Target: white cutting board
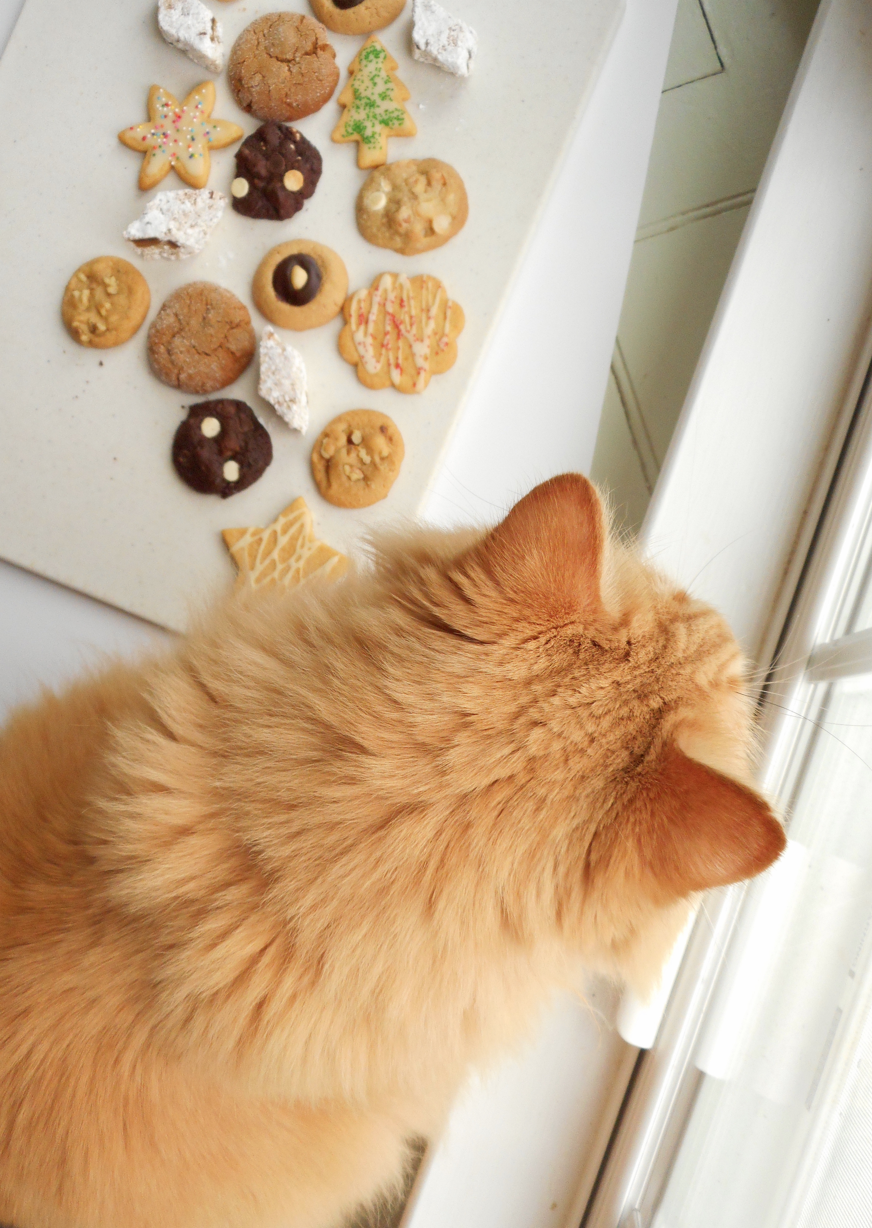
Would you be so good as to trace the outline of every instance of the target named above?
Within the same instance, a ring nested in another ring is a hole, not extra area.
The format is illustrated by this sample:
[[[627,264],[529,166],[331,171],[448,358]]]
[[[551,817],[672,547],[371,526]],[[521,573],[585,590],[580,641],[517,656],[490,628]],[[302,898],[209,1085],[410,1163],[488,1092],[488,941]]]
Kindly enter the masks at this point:
[[[27,0],[0,66],[0,148],[4,170],[0,191],[2,395],[0,399],[0,556],[167,627],[182,629],[206,594],[230,583],[235,573],[220,539],[220,528],[267,523],[298,494],[308,499],[321,538],[347,551],[375,524],[416,516],[436,470],[556,170],[617,27],[624,0],[457,0],[452,8],[478,31],[480,49],[472,77],[461,81],[411,58],[411,4],[380,37],[397,60],[419,135],[389,142],[389,159],[435,156],[452,163],[465,179],[471,214],[464,231],[439,250],[409,259],[367,244],[355,229],[354,200],[365,174],[356,165],[356,148],[329,140],[340,111],[334,99],[296,125],[322,152],[325,170],[315,195],[291,222],[252,221],[228,210],[203,254],[182,262],[140,261],[120,235],[147,198],[136,188],[140,159],[117,141],[117,131],[146,119],[147,88],[156,82],[180,97],[210,75],[164,42],[157,31],[154,0]],[[305,438],[290,430],[256,394],[257,362],[221,395],[250,403],[271,432],[275,459],[259,483],[227,501],[194,493],[177,479],[169,458],[173,433],[194,398],[167,387],[150,375],[145,352],[146,324],[127,345],[104,351],[85,350],[71,341],[60,322],[60,300],[68,277],[81,262],[101,254],[122,254],[140,266],[152,289],[150,320],[170,291],[190,280],[212,280],[235,292],[249,307],[258,336],[265,322],[251,303],[250,278],[267,249],[294,236],[323,241],[343,255],[354,291],[385,270],[440,276],[467,316],[456,365],[419,395],[367,391],[337,352],[339,318],[318,330],[287,334],[303,355],[309,371],[311,426]],[[313,438],[333,415],[357,406],[378,409],[394,418],[406,441],[406,460],[388,499],[362,512],[333,508],[317,492],[307,463]],[[224,28],[227,48],[251,20],[278,7],[269,0],[211,3]],[[222,75],[214,114],[253,132],[258,122],[237,108]],[[228,192],[235,163],[233,149],[215,152],[209,186]],[[332,35],[343,84],[361,39]],[[554,313],[572,310],[573,286],[562,284],[551,295]],[[185,186],[172,175],[157,190]]]

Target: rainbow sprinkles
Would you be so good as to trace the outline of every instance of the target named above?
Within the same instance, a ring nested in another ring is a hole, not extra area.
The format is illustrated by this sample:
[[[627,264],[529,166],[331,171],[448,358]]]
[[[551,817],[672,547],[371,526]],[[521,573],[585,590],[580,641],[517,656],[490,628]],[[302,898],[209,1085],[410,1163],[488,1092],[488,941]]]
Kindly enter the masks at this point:
[[[184,182],[194,188],[205,188],[210,174],[210,151],[231,145],[243,137],[243,130],[232,122],[210,118],[217,98],[213,82],[204,82],[198,86],[180,103],[168,90],[154,84],[149,91],[148,104],[149,121],[126,128],[119,135],[119,140],[126,146],[144,155],[138,185],[143,191],[152,188],[174,169]]]

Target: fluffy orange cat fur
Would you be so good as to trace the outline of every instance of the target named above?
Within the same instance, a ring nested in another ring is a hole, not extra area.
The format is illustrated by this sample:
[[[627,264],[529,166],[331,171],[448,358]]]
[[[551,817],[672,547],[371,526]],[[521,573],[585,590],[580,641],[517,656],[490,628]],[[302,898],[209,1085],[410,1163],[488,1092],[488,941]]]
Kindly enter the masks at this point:
[[[467,1073],[518,1045],[556,989],[576,982],[579,963],[650,988],[695,892],[760,873],[783,849],[783,829],[749,783],[752,717],[739,649],[721,616],[673,587],[608,532],[600,500],[585,478],[568,474],[537,487],[489,534],[421,532],[383,542],[373,567],[336,585],[225,603],[170,652],[137,666],[118,666],[14,715],[0,744],[0,1220],[27,1228],[328,1228],[399,1179],[409,1136],[436,1133]]]

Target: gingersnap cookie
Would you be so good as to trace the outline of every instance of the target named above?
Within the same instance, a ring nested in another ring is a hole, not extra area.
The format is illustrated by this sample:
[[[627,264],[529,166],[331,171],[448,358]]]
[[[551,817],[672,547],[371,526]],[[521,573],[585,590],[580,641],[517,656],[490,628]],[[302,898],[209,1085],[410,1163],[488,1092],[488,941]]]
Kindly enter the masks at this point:
[[[66,286],[62,301],[62,319],[71,336],[81,345],[96,348],[111,348],[128,340],[142,325],[150,306],[150,292],[144,277],[134,266],[124,259],[112,256],[102,256],[89,261],[78,268]]]
[[[187,417],[178,427],[172,444],[172,458],[175,469],[184,482],[199,493],[214,494],[227,498],[249,487],[260,478],[272,460],[272,446],[269,434],[246,403],[232,398],[197,403],[189,408]]]
[[[359,380],[368,388],[381,389],[392,385],[404,393],[424,392],[432,375],[446,372],[457,359],[457,338],[465,324],[464,313],[459,304],[450,299],[442,282],[433,276],[421,275],[410,278],[403,274],[385,273],[375,278],[370,288],[359,290],[347,299],[344,306],[345,324],[339,336],[339,352],[346,361],[356,366]]]
[[[349,66],[350,79],[336,101],[345,109],[332,134],[332,140],[339,143],[358,142],[358,167],[369,168],[386,163],[388,138],[414,136],[417,131],[416,125],[403,104],[411,97],[408,89],[395,74],[399,65],[374,34],[364,44]]]
[[[350,411],[335,418],[327,425],[315,441],[311,457],[312,472],[320,493],[329,502],[342,508],[362,508],[377,502],[386,497],[398,475],[404,455],[404,443],[396,424],[387,416],[377,411],[364,409]]]
[[[234,210],[246,217],[271,220],[286,220],[294,216],[314,193],[322,172],[322,157],[316,147],[294,128],[269,120],[243,141],[236,155],[236,175],[230,187]]]
[[[256,340],[248,309],[231,292],[209,282],[193,282],[181,287],[168,297],[150,326],[147,347],[152,370],[162,381],[185,392],[199,394],[210,393],[230,385],[247,367],[255,354]]]
[[[138,186],[143,190],[151,189],[173,170],[191,187],[201,189],[207,185],[211,164],[210,151],[226,147],[241,139],[244,134],[242,129],[232,122],[210,118],[216,99],[215,85],[210,80],[198,86],[180,102],[167,90],[157,85],[151,87],[148,98],[148,121],[127,128],[118,134],[118,139],[127,147],[143,155]]]
[[[365,180],[357,198],[356,213],[359,231],[368,242],[407,255],[414,255],[442,246],[464,226],[468,216],[468,198],[462,179],[451,166],[436,158],[400,160],[375,170]]]
[[[289,12],[274,12],[256,19],[240,34],[231,52],[228,68],[229,83],[237,102],[242,109],[262,120],[292,121],[317,112],[332,95],[340,78],[334,50],[327,40],[325,27],[305,15]]]
[[[354,35],[366,34],[385,27],[394,21],[400,14],[405,4],[405,0],[310,0],[312,9],[316,17],[333,32]]]
[[[281,328],[304,330],[320,326],[338,315],[348,290],[348,275],[343,260],[329,247],[312,241],[294,240],[276,246],[265,256],[254,276],[252,293],[255,304],[265,317]]]

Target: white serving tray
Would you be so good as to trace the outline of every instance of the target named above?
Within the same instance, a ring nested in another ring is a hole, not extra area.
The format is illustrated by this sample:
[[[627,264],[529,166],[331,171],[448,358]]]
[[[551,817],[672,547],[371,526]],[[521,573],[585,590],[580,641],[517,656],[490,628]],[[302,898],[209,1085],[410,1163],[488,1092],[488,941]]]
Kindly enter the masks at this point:
[[[338,250],[348,266],[351,290],[368,284],[381,271],[429,272],[441,278],[467,314],[457,364],[419,396],[367,391],[335,348],[341,321],[289,337],[307,360],[313,421],[305,438],[290,430],[256,394],[257,363],[224,393],[250,402],[272,433],[275,457],[262,480],[226,502],[192,492],[177,479],[169,460],[172,435],[192,398],[160,384],[147,369],[144,328],[117,350],[85,351],[70,340],[60,322],[59,304],[68,276],[86,258],[112,253],[138,260],[120,236],[146,199],[136,186],[140,160],[116,140],[120,128],[145,120],[148,87],[158,82],[180,97],[210,75],[163,42],[157,30],[153,0],[92,0],[80,7],[63,0],[28,0],[0,65],[3,173],[0,208],[4,279],[0,307],[3,365],[0,555],[22,566],[165,626],[182,629],[192,606],[234,577],[219,529],[267,522],[300,493],[313,509],[319,536],[348,551],[372,525],[417,514],[436,470],[569,138],[616,29],[623,0],[456,0],[452,8],[478,30],[480,51],[472,77],[460,81],[411,58],[410,7],[380,36],[398,62],[419,135],[390,141],[389,158],[437,156],[455,165],[467,183],[471,218],[462,233],[439,250],[411,259],[366,244],[354,225],[354,202],[362,177],[354,149],[329,140],[340,111],[334,100],[297,126],[323,152],[324,172],[316,194],[290,223],[243,219],[229,209],[203,255],[184,262],[141,262],[153,295],[149,321],[170,291],[191,279],[213,280],[233,291],[249,306],[258,335],[264,323],[251,302],[250,282],[260,258],[274,244],[296,236],[319,240]],[[331,507],[317,493],[307,463],[312,440],[329,418],[351,407],[373,407],[393,416],[407,442],[404,466],[388,500],[355,513]],[[278,7],[269,0],[239,0],[213,6],[224,27],[227,47],[253,18]],[[222,75],[214,114],[253,132],[258,122],[238,110]],[[209,186],[227,191],[234,169],[234,149],[216,152]],[[361,39],[332,35],[343,84]],[[572,306],[571,286],[554,287],[554,313]],[[157,190],[184,186],[172,175]]]

